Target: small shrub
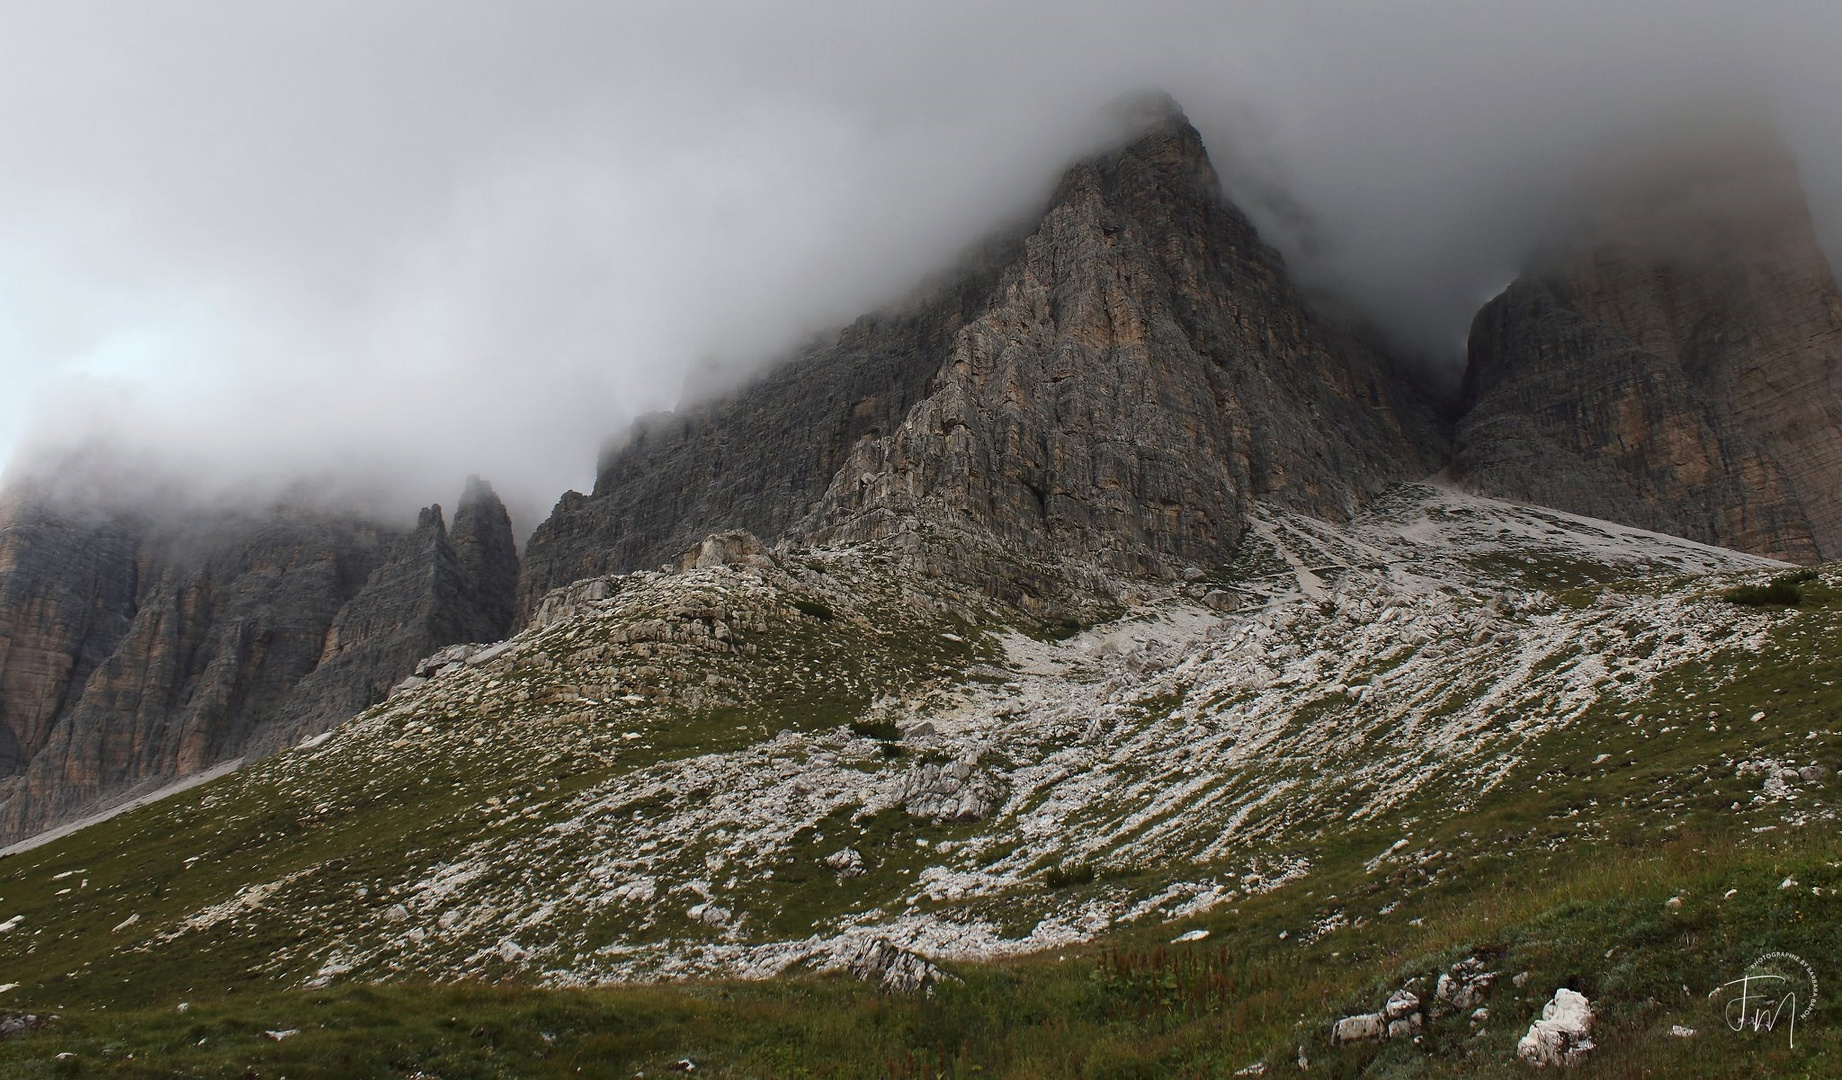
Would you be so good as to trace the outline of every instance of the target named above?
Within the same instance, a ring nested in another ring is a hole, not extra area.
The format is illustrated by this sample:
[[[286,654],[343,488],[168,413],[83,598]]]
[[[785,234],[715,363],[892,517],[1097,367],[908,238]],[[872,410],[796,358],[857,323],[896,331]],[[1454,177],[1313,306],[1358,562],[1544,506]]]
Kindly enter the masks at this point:
[[[1721,595],[1727,602],[1743,606],[1799,606],[1803,600],[1803,592],[1797,582],[1788,577],[1776,579],[1764,585],[1745,585],[1726,590]]]
[[[851,732],[858,737],[874,739],[885,742],[892,743],[900,738],[900,731],[894,723],[889,721],[856,721],[849,725]]]
[[[791,602],[795,608],[804,614],[823,621],[830,622],[834,617],[834,612],[830,607],[820,602],[801,599],[796,599]]]
[[[1096,872],[1091,864],[1084,862],[1075,862],[1049,868],[1045,875],[1045,883],[1051,888],[1060,888],[1091,883],[1095,878]]]

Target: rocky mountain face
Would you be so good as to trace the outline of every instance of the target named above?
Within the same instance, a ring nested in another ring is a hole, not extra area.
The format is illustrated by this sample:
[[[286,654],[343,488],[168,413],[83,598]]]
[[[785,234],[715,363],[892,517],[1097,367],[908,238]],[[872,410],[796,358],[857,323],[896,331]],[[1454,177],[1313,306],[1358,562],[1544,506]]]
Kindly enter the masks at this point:
[[[489,486],[471,482],[451,535],[437,506],[424,511],[415,530],[386,527],[355,517],[292,510],[165,513],[60,495],[29,481],[14,486],[0,503],[0,839],[18,838],[138,787],[152,786],[242,755],[265,752],[336,724],[382,697],[421,657],[450,642],[494,640],[506,634],[517,570],[509,518]]]
[[[1842,296],[1817,241],[1793,161],[1775,138],[1754,128],[1723,128],[1708,140],[1659,160],[1607,193],[1597,225],[1481,309],[1471,329],[1464,414],[1456,430],[1455,472],[1472,489],[1800,562],[1842,557]]]
[[[1079,556],[1113,570],[1158,575],[1227,558],[1256,499],[1332,517],[1345,517],[1382,484],[1435,469],[1436,439],[1377,348],[1311,310],[1245,216],[1226,200],[1199,136],[1173,104],[1161,102],[1128,145],[1074,166],[1025,236],[990,242],[970,263],[894,313],[867,317],[734,396],[641,422],[604,461],[592,494],[567,493],[528,543],[519,605],[528,613],[545,591],[584,577],[660,565],[713,531],[742,527],[768,540],[835,543],[891,537],[922,522],[967,528],[1027,550]]]

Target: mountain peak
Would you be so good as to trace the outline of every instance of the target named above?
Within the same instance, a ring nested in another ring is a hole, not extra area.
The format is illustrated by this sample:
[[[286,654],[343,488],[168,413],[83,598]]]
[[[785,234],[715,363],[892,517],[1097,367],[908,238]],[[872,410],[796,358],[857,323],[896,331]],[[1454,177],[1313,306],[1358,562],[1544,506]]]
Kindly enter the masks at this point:
[[[1227,559],[1255,499],[1343,518],[1386,481],[1431,471],[1400,419],[1401,395],[1382,356],[1315,316],[1248,219],[1225,198],[1200,136],[1169,95],[1146,95],[1119,106],[1127,140],[1069,167],[1041,216],[1024,236],[988,246],[989,257],[896,310],[860,319],[834,341],[781,366],[732,396],[649,421],[604,459],[592,496],[562,501],[527,543],[520,609],[528,613],[545,591],[582,578],[658,565],[711,533],[740,528],[771,542],[848,543],[894,537],[925,523],[970,532],[1025,551],[1089,559],[1114,570],[1162,576]]]
[[[1107,115],[1118,122],[1125,130],[1143,133],[1163,128],[1188,127],[1190,122],[1179,102],[1167,91],[1155,88],[1118,98],[1107,110]]]
[[[1480,312],[1473,324],[1466,381],[1468,409],[1457,433],[1457,468],[1478,491],[1648,527],[1706,542],[1803,562],[1842,557],[1842,297],[1817,239],[1793,157],[1771,126],[1741,117],[1657,140],[1636,162],[1597,181],[1588,223]]]

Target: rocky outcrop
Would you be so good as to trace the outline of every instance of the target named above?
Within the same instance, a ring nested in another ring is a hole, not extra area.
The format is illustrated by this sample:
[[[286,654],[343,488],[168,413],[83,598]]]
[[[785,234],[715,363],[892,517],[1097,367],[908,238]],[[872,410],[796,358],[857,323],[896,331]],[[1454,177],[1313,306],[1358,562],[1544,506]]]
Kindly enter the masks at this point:
[[[1003,782],[987,770],[976,769],[970,761],[922,764],[903,778],[893,799],[914,816],[937,821],[970,822],[985,819],[1001,801],[1005,795]]]
[[[0,495],[0,631],[0,776],[17,774],[46,742],[58,718],[70,709],[92,672],[113,652],[133,620],[138,589],[135,526],[123,516],[89,507],[61,506],[41,496],[35,485],[21,484]]]
[[[1563,987],[1556,990],[1553,999],[1544,1006],[1541,1017],[1532,1022],[1527,1032],[1518,1042],[1516,1050],[1518,1058],[1538,1068],[1552,1066],[1570,1068],[1582,1063],[1595,1044],[1590,1037],[1595,1017],[1589,1000],[1579,992]]]
[[[1470,489],[1804,563],[1842,557],[1842,299],[1814,232],[1793,161],[1774,137],[1754,127],[1728,127],[1692,146],[1671,152],[1607,191],[1602,218],[1574,244],[1550,258],[1480,310],[1471,329],[1463,415],[1456,432],[1455,474]]]
[[[1331,1038],[1332,1045],[1390,1039],[1411,1039],[1421,1031],[1425,1021],[1418,996],[1408,989],[1403,988],[1392,993],[1380,1011],[1344,1017],[1333,1023]]]
[[[1165,100],[1151,109],[1131,143],[1071,168],[1040,218],[1023,237],[989,243],[966,267],[931,286],[899,312],[866,318],[731,397],[643,421],[604,460],[592,495],[568,494],[528,542],[520,606],[528,614],[546,591],[578,578],[659,565],[711,532],[744,528],[767,541],[842,542],[888,538],[921,520],[974,531],[1012,550],[1074,556],[1127,572],[1169,575],[1186,565],[1225,561],[1256,498],[1339,519],[1387,481],[1431,471],[1416,408],[1378,349],[1312,311],[1246,218],[1225,199],[1198,134]]]
[[[138,788],[155,785],[325,729],[379,699],[426,654],[449,642],[503,637],[516,570],[488,557],[470,574],[444,528],[439,508],[430,508],[414,532],[383,526],[359,517],[298,510],[176,510],[69,498],[22,481],[0,503],[0,841],[20,837]],[[497,499],[482,484],[462,507],[480,552],[509,550],[511,530]]]
[[[505,637],[512,628],[519,573],[519,560],[510,515],[490,485],[476,475],[469,477],[449,536],[462,579],[472,592],[471,605],[477,624],[476,635],[467,640],[490,641]]]
[[[455,642],[495,642],[507,634],[518,571],[509,516],[493,490],[477,478],[470,479],[451,534],[446,528],[439,505],[422,510],[416,530],[397,542],[394,552],[338,612],[327,631],[317,664],[298,684],[251,744],[255,752],[267,752],[328,728],[381,699],[425,657]]]
[[[906,995],[921,993],[931,994],[933,985],[953,978],[922,956],[896,946],[885,938],[875,938],[864,942],[844,958],[842,966],[860,981],[875,981],[883,993]]]

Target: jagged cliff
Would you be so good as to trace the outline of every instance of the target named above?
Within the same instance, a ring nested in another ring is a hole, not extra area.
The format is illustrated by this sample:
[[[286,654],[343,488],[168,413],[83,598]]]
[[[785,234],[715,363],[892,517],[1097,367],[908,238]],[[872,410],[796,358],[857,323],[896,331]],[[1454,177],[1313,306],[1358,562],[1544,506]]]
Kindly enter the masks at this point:
[[[991,241],[968,263],[895,312],[867,317],[733,396],[642,421],[603,463],[592,494],[567,493],[528,543],[519,603],[527,613],[546,590],[586,576],[658,565],[713,531],[743,527],[767,539],[850,541],[887,536],[919,518],[974,529],[1021,548],[1086,557],[1118,570],[1157,574],[1227,558],[1254,498],[1341,518],[1382,484],[1437,468],[1417,408],[1377,348],[1312,311],[1245,216],[1226,200],[1198,133],[1168,100],[1153,105],[1130,143],[1071,168],[1040,218],[1023,236]]]
[[[1658,160],[1605,195],[1600,219],[1572,245],[1556,252],[1478,312],[1471,331],[1463,415],[1456,431],[1455,473],[1476,491],[1620,521],[1708,542],[1802,562],[1842,557],[1842,296],[1816,239],[1794,162],[1768,130],[1723,126]]]
[[[26,480],[0,498],[0,841],[30,833],[126,791],[197,772],[225,759],[266,751],[332,725],[378,700],[425,655],[446,644],[505,636],[517,570],[509,519],[490,487],[472,481],[450,536],[438,506],[424,511],[414,531],[383,526],[357,517],[299,510],[174,512],[67,496]]]

